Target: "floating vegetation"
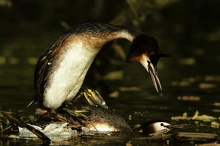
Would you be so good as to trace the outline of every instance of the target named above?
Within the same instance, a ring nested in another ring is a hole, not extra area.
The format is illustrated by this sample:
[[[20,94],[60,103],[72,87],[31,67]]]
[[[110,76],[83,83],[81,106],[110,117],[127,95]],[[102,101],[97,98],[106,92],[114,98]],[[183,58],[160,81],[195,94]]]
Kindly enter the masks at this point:
[[[180,96],[179,95],[178,100],[187,101],[200,101],[200,97],[198,96]]]
[[[204,89],[216,88],[218,86],[216,84],[210,83],[200,83],[199,86],[199,88]]]
[[[17,116],[15,115],[11,112],[9,112],[1,111],[1,114],[5,117],[2,117],[1,124],[2,132],[8,132],[6,133],[13,132],[11,133],[16,132],[18,132],[18,127],[22,127],[27,129],[36,135],[42,140],[43,140],[44,145],[45,144],[49,144],[51,140],[43,133],[29,125],[24,122],[21,117],[19,118],[15,117]]]
[[[184,112],[182,116],[175,116],[171,117],[171,119],[176,121],[183,120],[194,120],[206,122],[211,122],[217,120],[217,118],[215,117],[204,114],[203,115],[199,115],[199,113],[197,110],[194,115],[191,117],[186,116],[188,115],[185,111],[185,114]]]
[[[78,107],[78,109],[76,105],[71,106],[71,104],[68,109],[66,108],[61,108],[55,111],[48,111],[42,115],[37,115],[25,117],[12,112],[0,111],[0,128],[2,134],[10,135],[12,134],[18,138],[34,138],[38,137],[42,140],[44,144],[48,144],[52,141],[58,141],[69,140],[74,137],[85,135],[108,134],[112,133],[119,132],[131,133],[131,128],[124,120],[121,116],[116,113],[109,110],[97,107],[87,106],[82,106]]]

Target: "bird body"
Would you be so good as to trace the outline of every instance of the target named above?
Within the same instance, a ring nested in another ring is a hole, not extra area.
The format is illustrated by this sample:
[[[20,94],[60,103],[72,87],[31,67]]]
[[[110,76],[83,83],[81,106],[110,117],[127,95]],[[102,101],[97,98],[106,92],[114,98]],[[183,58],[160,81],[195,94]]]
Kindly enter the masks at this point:
[[[98,51],[99,50],[89,51],[85,50],[87,49],[82,49],[82,44],[83,43],[79,42],[75,44],[68,44],[62,54],[59,58],[58,57],[57,64],[53,69],[55,70],[51,70],[51,74],[49,78],[48,79],[48,83],[49,85],[45,91],[44,96],[44,105],[47,105],[48,108],[57,108],[66,100],[72,100],[72,99],[77,93],[81,87],[82,84],[86,74]],[[79,60],[83,60],[82,62]],[[81,63],[76,63],[79,62]]]
[[[80,25],[68,31],[55,40],[42,56],[40,58],[36,66],[35,72],[35,76],[36,100],[41,108],[50,108],[55,109],[59,107],[66,101],[71,101],[77,94],[81,87],[87,72],[97,54],[103,46],[108,42],[117,39],[122,38],[126,39],[131,42],[140,34],[122,26],[118,26],[109,24],[93,23],[86,24]],[[151,44],[146,46],[146,48],[142,49],[143,52],[133,52],[131,49],[127,57],[127,61],[140,61],[148,71],[149,67],[151,71],[153,70],[154,85],[157,86],[159,80],[156,73],[154,69],[154,65],[150,62],[150,58],[147,53],[147,48],[154,50],[152,54],[154,55],[153,58],[158,57],[158,61],[160,56],[158,51],[157,42],[152,41],[156,44],[156,47]],[[144,34],[142,37],[146,37]],[[146,57],[140,57],[144,55]]]
[[[119,26],[96,24],[85,24],[64,34],[56,40],[52,44],[49,48],[39,60],[36,66],[35,75],[35,86],[37,90],[37,95],[38,101],[41,106],[49,108],[57,108],[62,105],[63,102],[72,100],[78,92],[84,80],[85,76],[95,57],[100,50],[104,44],[112,40],[120,38],[125,38],[131,41],[134,37],[128,30]]]

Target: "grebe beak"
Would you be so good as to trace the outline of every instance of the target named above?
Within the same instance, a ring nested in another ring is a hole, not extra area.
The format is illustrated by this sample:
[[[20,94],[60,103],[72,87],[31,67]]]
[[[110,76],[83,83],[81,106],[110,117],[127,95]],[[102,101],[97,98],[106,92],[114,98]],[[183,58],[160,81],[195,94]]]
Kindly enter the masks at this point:
[[[153,84],[157,92],[158,92],[162,91],[162,87],[158,76],[154,66],[153,65],[150,60],[149,56],[145,54],[142,54],[139,59],[139,61],[149,73],[151,77]]]

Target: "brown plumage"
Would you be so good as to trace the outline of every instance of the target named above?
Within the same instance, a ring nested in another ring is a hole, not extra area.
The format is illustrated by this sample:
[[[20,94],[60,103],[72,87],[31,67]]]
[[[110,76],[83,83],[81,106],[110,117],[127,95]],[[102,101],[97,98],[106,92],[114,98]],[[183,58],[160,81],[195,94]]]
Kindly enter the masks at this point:
[[[34,79],[34,83],[36,90],[36,95],[35,99],[38,103],[41,108],[51,108],[55,109],[61,106],[63,102],[72,100],[80,89],[86,74],[92,62],[96,55],[99,51],[106,43],[115,39],[123,38],[128,40],[132,43],[126,59],[127,62],[139,61],[147,70],[151,75],[155,87],[159,92],[159,88],[162,89],[160,83],[159,79],[155,70],[157,63],[162,56],[164,55],[160,53],[158,44],[156,40],[152,37],[146,34],[131,30],[126,27],[122,26],[118,26],[109,24],[93,23],[86,23],[69,30],[63,34],[55,40],[41,57],[37,63],[35,71]]]

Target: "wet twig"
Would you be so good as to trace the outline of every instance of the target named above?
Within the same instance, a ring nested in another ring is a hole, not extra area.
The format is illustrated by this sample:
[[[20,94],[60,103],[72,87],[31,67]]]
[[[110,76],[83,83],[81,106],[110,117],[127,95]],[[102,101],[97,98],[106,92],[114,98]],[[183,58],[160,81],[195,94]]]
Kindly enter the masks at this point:
[[[1,111],[2,115],[4,115],[6,117],[10,120],[18,124],[19,126],[27,129],[36,135],[42,140],[44,144],[50,144],[50,142],[51,140],[44,134],[38,130],[25,123],[19,119],[15,117],[11,114],[10,113]]]

